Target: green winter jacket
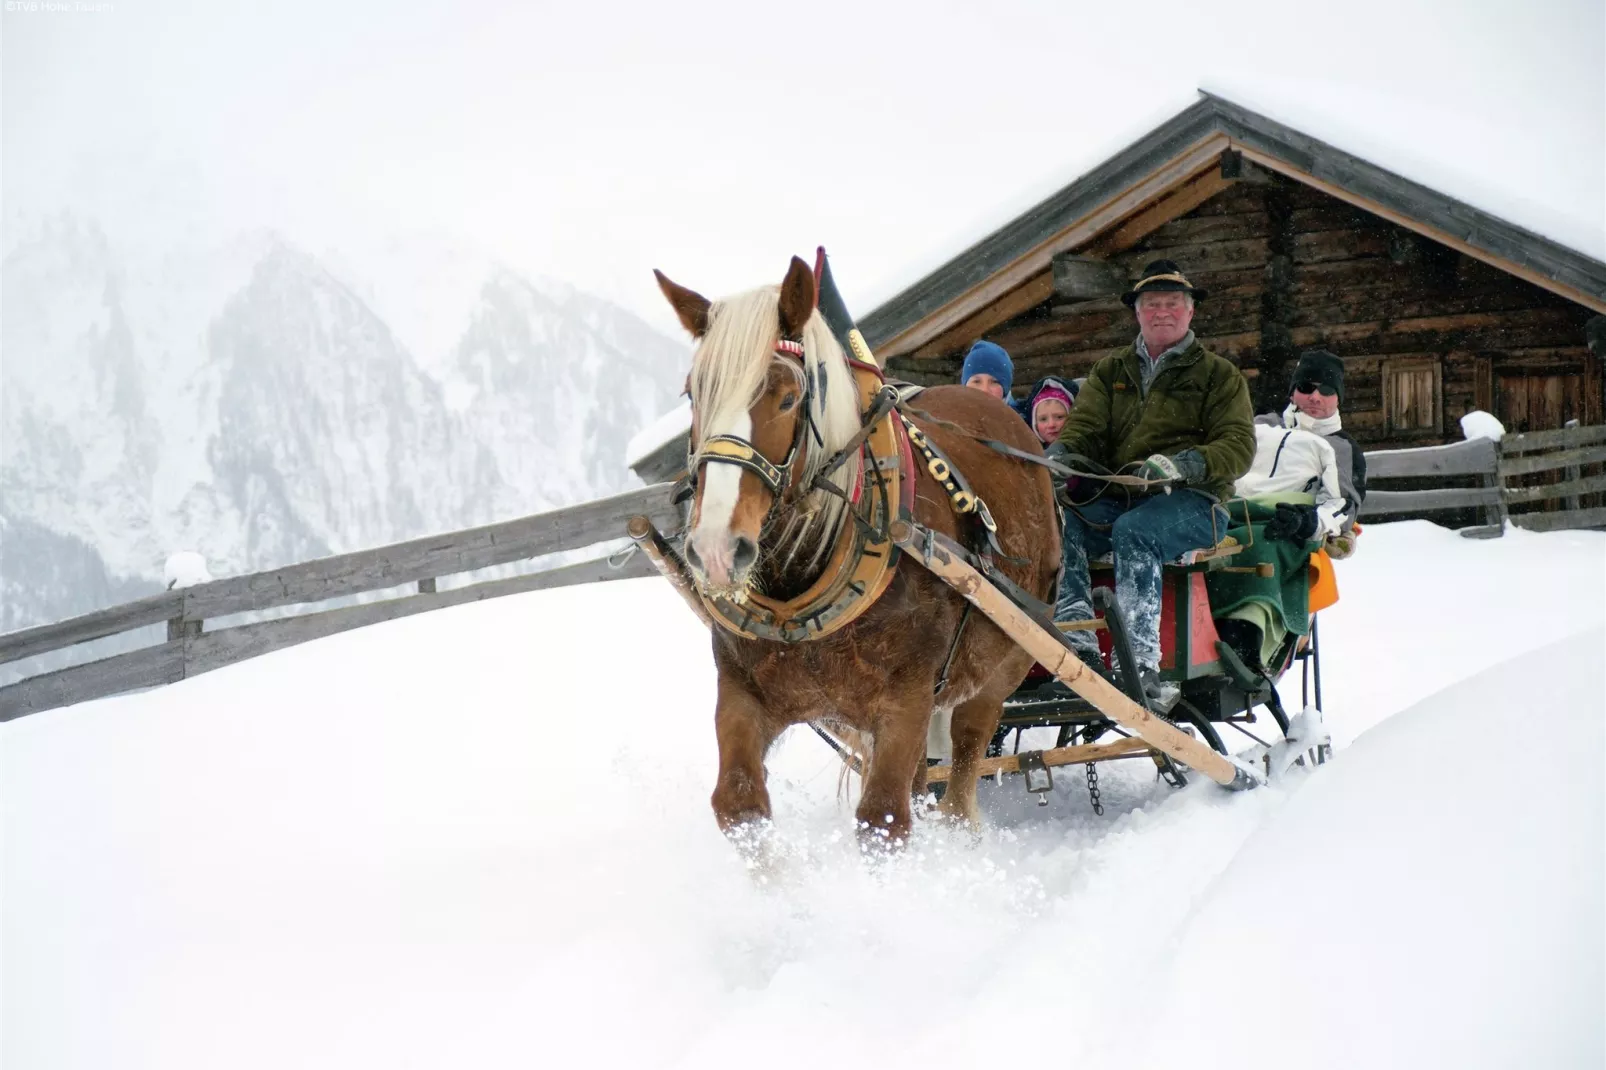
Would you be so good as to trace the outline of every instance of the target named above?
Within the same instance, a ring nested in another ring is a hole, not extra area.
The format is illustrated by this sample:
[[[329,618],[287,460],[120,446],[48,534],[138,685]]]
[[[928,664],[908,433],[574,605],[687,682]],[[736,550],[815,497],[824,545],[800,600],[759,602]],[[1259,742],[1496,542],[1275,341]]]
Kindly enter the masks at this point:
[[[1206,477],[1193,487],[1222,500],[1232,497],[1234,481],[1251,467],[1256,444],[1248,384],[1234,364],[1194,342],[1187,350],[1171,356],[1153,380],[1146,396],[1141,387],[1139,357],[1131,344],[1097,362],[1087,378],[1057,441],[1114,471],[1155,454],[1171,456],[1192,447],[1206,459]]]

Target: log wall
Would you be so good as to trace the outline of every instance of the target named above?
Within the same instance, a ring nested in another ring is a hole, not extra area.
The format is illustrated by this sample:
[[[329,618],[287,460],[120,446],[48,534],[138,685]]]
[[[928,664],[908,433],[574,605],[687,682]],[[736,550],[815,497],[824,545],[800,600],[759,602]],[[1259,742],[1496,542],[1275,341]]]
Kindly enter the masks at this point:
[[[1407,447],[1461,439],[1457,419],[1475,407],[1494,411],[1515,431],[1559,427],[1567,419],[1602,423],[1600,362],[1589,355],[1582,330],[1590,310],[1299,183],[1274,175],[1257,182],[1239,182],[1109,258],[1134,279],[1153,258],[1170,258],[1211,295],[1198,306],[1194,328],[1205,345],[1239,364],[1251,384],[1258,412],[1282,408],[1297,353],[1314,346],[1330,349],[1346,362],[1345,426],[1365,445]],[[1083,376],[1097,359],[1134,339],[1133,314],[1115,297],[1073,302],[1053,297],[986,333],[1015,358],[1018,391],[1045,374]],[[891,362],[892,371],[921,382],[952,382],[968,340],[949,352]]]

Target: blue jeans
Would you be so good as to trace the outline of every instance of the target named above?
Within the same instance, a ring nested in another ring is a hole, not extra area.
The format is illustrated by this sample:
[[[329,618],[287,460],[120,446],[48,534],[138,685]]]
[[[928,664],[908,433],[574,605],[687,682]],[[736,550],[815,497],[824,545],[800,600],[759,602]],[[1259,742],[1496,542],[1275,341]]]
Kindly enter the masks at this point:
[[[1093,619],[1088,558],[1114,551],[1116,599],[1126,620],[1135,658],[1141,667],[1154,668],[1159,664],[1162,566],[1189,550],[1213,545],[1212,510],[1216,511],[1215,533],[1225,533],[1228,514],[1204,495],[1186,489],[1135,500],[1131,503],[1103,497],[1089,505],[1066,510],[1063,534],[1063,571],[1054,620],[1060,621]],[[1081,653],[1097,653],[1097,640],[1093,632],[1077,631],[1066,636]]]

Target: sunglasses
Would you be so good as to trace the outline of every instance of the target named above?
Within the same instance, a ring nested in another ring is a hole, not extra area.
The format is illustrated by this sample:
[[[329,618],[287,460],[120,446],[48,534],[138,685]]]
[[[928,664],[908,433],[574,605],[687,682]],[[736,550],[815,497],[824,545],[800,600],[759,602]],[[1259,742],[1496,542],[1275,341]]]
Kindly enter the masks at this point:
[[[1324,396],[1335,396],[1337,392],[1336,388],[1328,384],[1308,380],[1304,380],[1294,384],[1294,391],[1300,393],[1318,393]]]

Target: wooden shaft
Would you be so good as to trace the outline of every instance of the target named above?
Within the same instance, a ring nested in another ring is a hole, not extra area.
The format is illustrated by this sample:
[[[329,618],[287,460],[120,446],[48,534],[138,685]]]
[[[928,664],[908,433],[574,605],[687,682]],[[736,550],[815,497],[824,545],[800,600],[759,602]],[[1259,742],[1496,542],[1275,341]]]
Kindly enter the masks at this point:
[[[705,625],[712,629],[714,625],[683,564],[647,516],[636,515],[627,520],[627,532],[656,568],[671,584]]]
[[[1262,578],[1272,578],[1275,574],[1275,566],[1270,563],[1262,563],[1252,566],[1222,566],[1217,571],[1228,573],[1254,574]]]
[[[1136,703],[1086,665],[961,558],[934,540],[927,542],[914,526],[900,520],[892,525],[891,534],[898,545],[983,612],[1010,637],[1056,677],[1100,711],[1160,751],[1206,775],[1224,786],[1243,785],[1247,775],[1222,755]]]
[[[1150,754],[1150,745],[1140,739],[1128,738],[1105,744],[1087,744],[1050,749],[1040,752],[1044,766],[1053,767]],[[978,777],[989,776],[999,772],[1012,773],[1020,771],[1020,755],[980,759],[976,764]],[[951,766],[934,766],[927,769],[926,777],[928,784],[948,781],[951,771]]]

